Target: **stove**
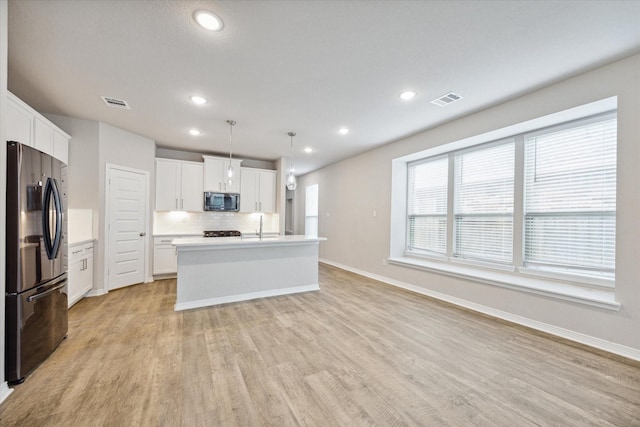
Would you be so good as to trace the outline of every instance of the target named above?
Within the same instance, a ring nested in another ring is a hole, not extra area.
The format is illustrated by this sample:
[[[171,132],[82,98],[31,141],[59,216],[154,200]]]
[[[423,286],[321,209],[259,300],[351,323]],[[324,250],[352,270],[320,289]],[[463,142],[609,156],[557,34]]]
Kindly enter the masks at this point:
[[[242,233],[240,231],[234,230],[205,230],[203,233],[203,237],[241,237]]]

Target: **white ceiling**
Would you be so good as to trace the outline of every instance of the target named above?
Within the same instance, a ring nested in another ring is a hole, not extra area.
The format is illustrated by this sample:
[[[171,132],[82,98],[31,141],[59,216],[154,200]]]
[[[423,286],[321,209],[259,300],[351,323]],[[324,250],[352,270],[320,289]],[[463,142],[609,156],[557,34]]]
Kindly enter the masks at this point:
[[[304,173],[523,94],[549,84],[640,51],[640,1],[309,1],[9,0],[9,89],[39,111],[101,121],[156,140],[157,146],[201,152],[229,153],[228,118],[238,121],[234,129],[234,153],[241,157],[271,160],[291,154],[288,131],[297,131],[295,162],[297,173]],[[198,9],[210,9],[223,19],[225,27],[220,33],[208,32],[195,25],[191,14]],[[451,90],[465,98],[443,109],[429,102]],[[132,106],[130,111],[108,108],[101,99],[101,95],[125,99]],[[402,102],[397,96],[408,87],[419,93],[411,102]],[[196,107],[187,98],[197,93],[211,100],[206,106]],[[192,126],[203,131],[200,137],[191,137],[187,132]],[[344,137],[336,132],[344,125],[352,131]],[[309,155],[301,150],[308,146],[315,150]]]

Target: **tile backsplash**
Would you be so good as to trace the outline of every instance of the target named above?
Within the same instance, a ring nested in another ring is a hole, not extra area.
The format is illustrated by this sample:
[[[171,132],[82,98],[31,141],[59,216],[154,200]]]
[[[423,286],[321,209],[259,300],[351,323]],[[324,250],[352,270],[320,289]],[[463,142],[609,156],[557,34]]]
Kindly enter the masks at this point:
[[[68,228],[67,232],[68,236],[68,243],[73,243],[93,239],[93,211],[90,209],[68,209],[67,214],[67,224]]]
[[[263,232],[275,233],[279,233],[279,214],[273,214],[218,212],[204,212],[200,213],[188,212],[154,212],[154,218],[153,233],[157,235],[160,234],[199,234],[206,230],[238,230],[246,234],[250,233],[254,233],[259,229],[260,215],[263,215]]]

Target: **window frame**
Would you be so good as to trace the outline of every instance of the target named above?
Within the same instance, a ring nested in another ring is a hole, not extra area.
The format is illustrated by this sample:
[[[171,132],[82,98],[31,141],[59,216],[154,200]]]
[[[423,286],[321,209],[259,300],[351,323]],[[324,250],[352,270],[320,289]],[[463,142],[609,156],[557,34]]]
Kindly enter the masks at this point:
[[[460,148],[448,150],[440,150],[432,155],[405,161],[407,171],[404,191],[406,204],[404,215],[405,233],[403,254],[408,257],[442,262],[449,265],[464,264],[490,270],[510,272],[517,275],[546,278],[563,282],[590,286],[594,286],[598,289],[615,288],[615,267],[612,278],[600,277],[588,274],[584,269],[563,271],[552,268],[541,268],[524,262],[525,250],[525,140],[537,134],[544,134],[553,131],[561,131],[618,117],[617,106],[598,112],[548,125],[518,131],[497,139],[467,145]],[[454,255],[455,233],[454,180],[456,172],[453,166],[455,153],[459,153],[507,143],[514,142],[514,186],[512,244],[512,262],[508,263],[457,257]],[[437,253],[411,250],[409,246],[410,237],[409,218],[409,166],[430,161],[447,155],[449,159],[449,176],[447,214],[447,256]],[[616,163],[616,174],[619,167]]]
[[[516,149],[515,138],[511,137],[480,144],[460,150],[455,150],[449,154],[452,160],[453,168],[452,175],[454,186],[450,189],[451,193],[452,204],[448,207],[452,212],[452,221],[451,250],[450,257],[458,261],[493,265],[500,265],[507,266],[512,264],[514,259],[514,254],[513,239],[515,232],[514,228],[515,222],[515,194],[516,190],[515,185],[515,153]],[[459,183],[457,181],[459,171],[456,166],[456,157],[462,155],[469,153],[490,149],[509,144],[513,144],[514,158],[514,176],[512,192],[513,192],[513,205],[511,214],[505,213],[487,213],[467,214],[458,212],[458,206],[459,200],[456,196],[456,191]],[[458,247],[459,236],[457,227],[458,223],[457,218],[472,217],[478,218],[485,217],[498,217],[511,218],[511,261],[500,261],[492,259],[477,257],[461,254]]]
[[[413,215],[409,213],[410,209],[410,188],[409,190],[411,168],[423,164],[431,162],[435,162],[440,160],[447,159],[447,208],[449,204],[450,188],[451,187],[450,178],[451,159],[448,153],[421,159],[407,163],[407,174],[406,178],[407,182],[407,188],[406,209],[407,213],[406,236],[405,236],[407,250],[409,247],[411,229],[410,222],[412,217],[418,217],[439,218],[444,216],[446,226],[445,227],[445,253],[423,249],[417,249],[411,250],[412,253],[421,254],[432,257],[441,259],[447,257],[450,251],[449,226],[450,221],[449,214],[449,208],[444,215],[438,214],[427,214]]]
[[[617,203],[614,211],[575,210],[555,213],[543,212],[528,213],[526,209],[526,169],[523,169],[523,194],[522,217],[523,221],[522,230],[523,241],[521,265],[518,266],[519,270],[530,274],[551,277],[578,277],[591,284],[612,287],[615,281],[615,247],[614,251],[614,267],[602,269],[575,266],[531,261],[526,260],[526,252],[525,241],[527,217],[553,217],[570,216],[593,217],[614,217],[614,227],[617,227],[616,215],[617,211]],[[530,131],[522,134],[523,142],[523,150],[526,150],[526,140],[553,133],[557,133],[610,120],[617,119],[617,109],[593,115]],[[584,274],[585,271],[592,271],[599,274]],[[526,152],[523,156],[523,168],[526,160]],[[618,165],[616,159],[616,166],[615,171],[617,176]],[[610,272],[611,276],[607,277],[606,272]],[[617,184],[616,186],[616,197],[617,195]]]
[[[310,184],[305,187],[305,236],[310,237],[318,237],[319,221],[319,184]],[[313,230],[310,229],[310,220],[314,220]],[[314,199],[312,202],[309,197],[312,190]],[[313,207],[315,207],[315,213],[309,211],[311,211]]]

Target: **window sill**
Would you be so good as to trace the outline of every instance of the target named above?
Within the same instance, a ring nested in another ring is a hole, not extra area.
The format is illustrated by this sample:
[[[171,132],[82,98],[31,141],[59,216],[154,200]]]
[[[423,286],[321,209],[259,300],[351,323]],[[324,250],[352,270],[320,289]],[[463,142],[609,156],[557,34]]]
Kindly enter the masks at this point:
[[[446,264],[440,262],[408,257],[388,258],[389,264],[418,269],[465,279],[486,284],[544,296],[614,311],[619,311],[621,304],[615,300],[615,293],[613,289],[596,289],[588,288],[577,285],[530,277],[517,276],[513,274],[500,271],[490,271],[471,266]]]

